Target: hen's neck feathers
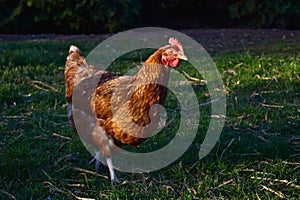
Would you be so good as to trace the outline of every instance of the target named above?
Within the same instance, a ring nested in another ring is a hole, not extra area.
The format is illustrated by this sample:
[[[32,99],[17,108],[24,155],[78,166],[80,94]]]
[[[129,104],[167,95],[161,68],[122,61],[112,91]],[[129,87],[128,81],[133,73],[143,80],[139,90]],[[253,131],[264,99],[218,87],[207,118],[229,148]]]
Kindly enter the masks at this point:
[[[161,58],[163,53],[165,50],[161,48],[157,50],[145,61],[145,64],[162,64]]]
[[[168,81],[169,74],[170,70],[168,66],[164,66],[161,61],[162,55],[165,50],[161,48],[160,48],[151,55],[144,63],[139,71],[133,78],[135,81],[140,82],[149,82],[156,83],[162,81],[165,83]]]

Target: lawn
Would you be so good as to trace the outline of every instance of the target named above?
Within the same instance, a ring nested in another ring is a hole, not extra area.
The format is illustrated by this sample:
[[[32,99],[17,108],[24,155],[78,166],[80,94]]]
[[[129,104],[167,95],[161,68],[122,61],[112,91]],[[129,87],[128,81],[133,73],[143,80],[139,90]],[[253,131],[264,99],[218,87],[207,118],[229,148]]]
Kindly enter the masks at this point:
[[[299,41],[290,43],[280,40],[254,47],[246,47],[236,50],[210,52],[214,61],[220,72],[226,89],[227,103],[227,113],[225,125],[220,138],[214,149],[204,159],[198,160],[198,152],[207,129],[210,117],[210,104],[206,104],[210,99],[205,85],[196,81],[191,83],[200,103],[201,121],[196,139],[186,153],[176,162],[161,170],[140,174],[133,174],[116,171],[120,181],[114,188],[110,183],[108,169],[103,167],[98,174],[94,172],[94,166],[88,165],[91,156],[79,139],[72,131],[67,120],[66,103],[64,96],[64,64],[70,44],[77,44],[85,55],[102,40],[100,39],[76,39],[70,40],[28,40],[0,41],[0,104],[1,108],[0,129],[0,199],[155,199],[300,199],[300,64]],[[168,143],[180,118],[176,112],[178,105],[175,97],[171,94],[166,105],[170,123],[161,133],[145,142],[138,151],[149,151]],[[150,53],[147,51],[136,54],[126,55],[113,63],[112,70],[121,74],[125,63],[128,67],[139,65],[141,58],[145,59]],[[192,77],[201,79],[201,75],[196,73],[184,62],[179,71],[184,71]]]

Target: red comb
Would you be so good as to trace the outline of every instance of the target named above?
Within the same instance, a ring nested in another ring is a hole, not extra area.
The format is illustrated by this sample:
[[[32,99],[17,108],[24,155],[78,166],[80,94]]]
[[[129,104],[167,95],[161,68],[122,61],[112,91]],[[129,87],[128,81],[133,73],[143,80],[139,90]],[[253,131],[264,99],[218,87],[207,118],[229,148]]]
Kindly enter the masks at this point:
[[[178,40],[179,39],[174,38],[170,38],[169,40],[169,44],[173,46],[176,46],[183,54],[184,50],[183,52],[183,47],[182,46]]]

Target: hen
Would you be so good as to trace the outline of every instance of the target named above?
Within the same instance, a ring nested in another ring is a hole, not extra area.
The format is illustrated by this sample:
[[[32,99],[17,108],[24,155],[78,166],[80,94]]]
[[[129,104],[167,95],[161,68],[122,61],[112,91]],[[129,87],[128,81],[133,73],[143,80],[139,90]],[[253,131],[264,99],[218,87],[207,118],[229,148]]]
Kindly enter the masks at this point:
[[[96,155],[91,162],[96,161],[96,167],[101,165],[100,158],[101,154],[105,156],[107,165],[109,169],[112,184],[117,180],[114,170],[111,157],[114,146],[130,145],[136,147],[148,138],[157,127],[159,121],[160,107],[153,105],[158,104],[164,106],[167,94],[167,87],[170,71],[170,67],[174,68],[178,66],[181,60],[187,60],[182,46],[176,38],[169,38],[169,44],[158,49],[145,61],[138,72],[133,76],[116,76],[108,71],[98,70],[93,66],[89,65],[79,49],[75,46],[70,46],[69,55],[66,61],[65,75],[66,87],[66,100],[69,104],[68,109],[68,116],[74,130],[76,133],[78,128],[75,124],[73,116],[78,109],[74,104],[72,97],[76,88],[86,80],[90,78],[96,81],[96,87],[88,99],[91,112],[94,117],[89,117],[84,111],[80,111],[83,119],[81,127],[90,127],[91,133],[84,133],[86,142],[94,146],[97,150]],[[83,132],[90,132],[83,128]]]

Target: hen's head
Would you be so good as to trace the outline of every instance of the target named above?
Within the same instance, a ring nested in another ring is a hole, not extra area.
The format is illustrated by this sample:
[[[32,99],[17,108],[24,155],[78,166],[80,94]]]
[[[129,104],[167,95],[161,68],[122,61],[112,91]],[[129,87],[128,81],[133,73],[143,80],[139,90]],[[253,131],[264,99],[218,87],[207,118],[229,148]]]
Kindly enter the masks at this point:
[[[161,61],[163,65],[172,67],[173,68],[177,67],[179,64],[181,59],[182,60],[188,60],[187,56],[184,53],[183,47],[182,46],[178,40],[174,38],[170,38],[169,41],[169,45],[167,45],[161,48],[164,50],[162,53]]]

